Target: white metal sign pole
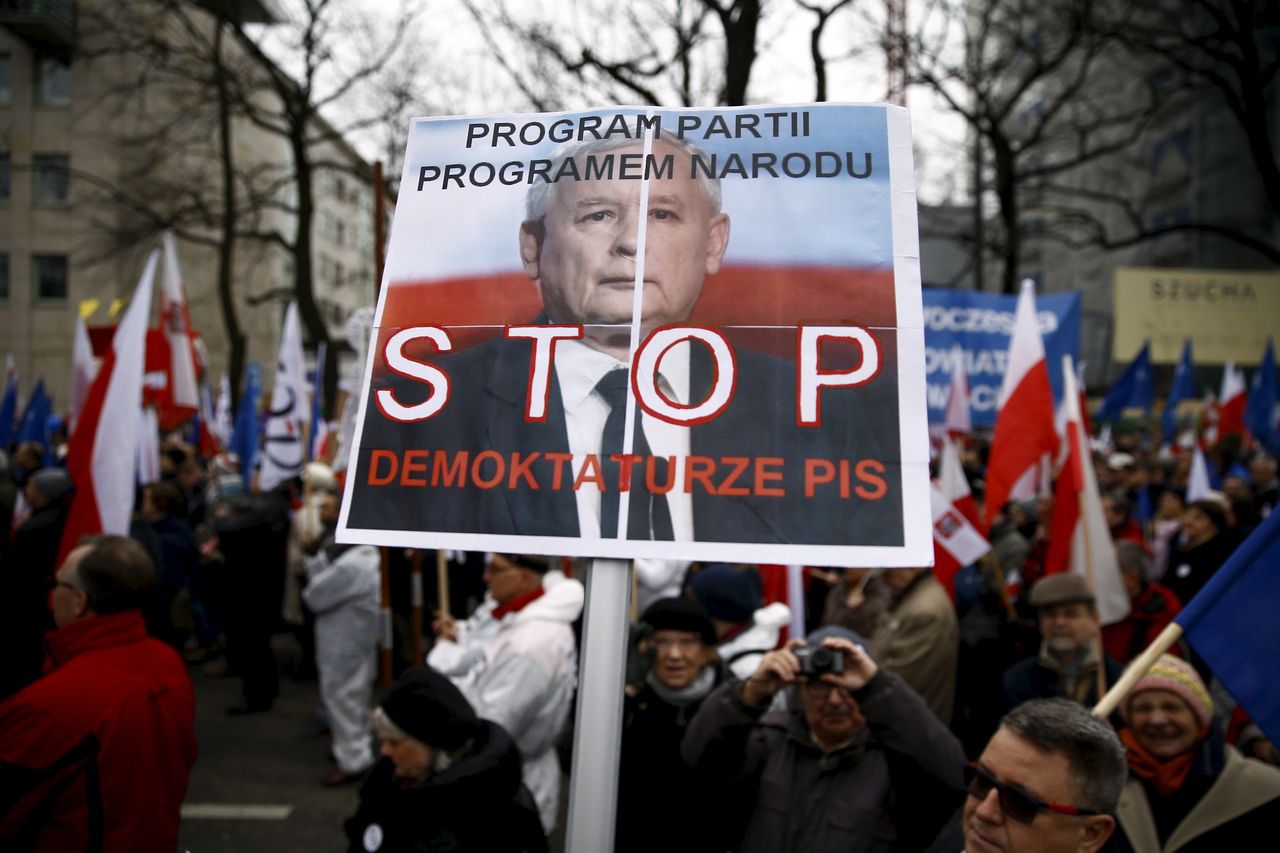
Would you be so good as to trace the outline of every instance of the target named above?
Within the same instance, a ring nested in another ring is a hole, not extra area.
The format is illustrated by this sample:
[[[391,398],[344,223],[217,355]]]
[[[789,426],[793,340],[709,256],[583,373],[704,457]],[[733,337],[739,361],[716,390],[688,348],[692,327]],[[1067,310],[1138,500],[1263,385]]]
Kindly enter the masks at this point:
[[[591,563],[586,582],[586,607],[583,627],[567,831],[567,850],[571,853],[596,853],[613,849],[627,641],[631,567],[629,561],[596,559]]]

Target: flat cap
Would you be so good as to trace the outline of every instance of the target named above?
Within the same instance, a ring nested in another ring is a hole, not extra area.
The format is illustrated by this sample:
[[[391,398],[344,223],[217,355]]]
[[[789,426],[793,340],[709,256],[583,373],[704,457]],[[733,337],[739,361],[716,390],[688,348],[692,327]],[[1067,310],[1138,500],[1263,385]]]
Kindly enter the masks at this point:
[[[1084,577],[1073,572],[1065,572],[1048,575],[1042,578],[1032,586],[1029,599],[1032,606],[1037,608],[1070,603],[1086,603],[1092,605],[1096,604],[1096,598]]]

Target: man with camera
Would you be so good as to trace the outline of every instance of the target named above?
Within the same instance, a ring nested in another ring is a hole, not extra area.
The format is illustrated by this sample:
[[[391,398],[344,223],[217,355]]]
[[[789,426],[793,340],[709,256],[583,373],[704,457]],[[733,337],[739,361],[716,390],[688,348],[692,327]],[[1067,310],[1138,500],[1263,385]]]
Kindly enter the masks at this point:
[[[925,849],[963,798],[963,754],[960,744],[900,678],[881,670],[868,653],[865,640],[844,627],[827,626],[766,655],[750,679],[729,681],[709,696],[691,724],[682,747],[683,756],[710,787],[718,787],[725,846],[741,852]]]

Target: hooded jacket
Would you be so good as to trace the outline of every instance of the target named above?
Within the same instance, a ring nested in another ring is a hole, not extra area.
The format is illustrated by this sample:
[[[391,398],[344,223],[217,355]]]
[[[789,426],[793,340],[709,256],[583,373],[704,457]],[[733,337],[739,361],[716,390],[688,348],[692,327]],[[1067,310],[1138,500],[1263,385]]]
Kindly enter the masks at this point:
[[[387,758],[378,763],[360,789],[360,802],[357,813],[343,824],[352,853],[400,853],[406,851],[501,853],[537,853],[547,849],[535,805],[521,781],[520,755],[509,736],[496,724],[484,720],[470,748],[448,768],[411,784],[394,776],[394,764]]]
[[[582,611],[585,596],[582,584],[555,571],[543,576],[543,594],[519,610],[496,620],[498,629],[480,647],[481,657],[471,671],[452,678],[481,718],[494,721],[504,728],[517,744],[524,761],[524,780],[536,800],[545,831],[550,832],[555,825],[561,771],[554,747],[571,709],[576,684],[577,654],[572,625]]]
[[[755,671],[763,655],[777,647],[782,629],[790,624],[790,609],[786,604],[775,602],[755,611],[749,626],[740,633],[717,647],[717,655],[728,666],[735,677],[742,679],[750,677]]]
[[[47,851],[96,850],[125,853],[172,852],[178,844],[179,813],[197,751],[194,729],[194,696],[184,663],[171,647],[146,636],[142,614],[136,610],[84,619],[47,635],[51,671],[43,678],[0,703],[0,849]]]

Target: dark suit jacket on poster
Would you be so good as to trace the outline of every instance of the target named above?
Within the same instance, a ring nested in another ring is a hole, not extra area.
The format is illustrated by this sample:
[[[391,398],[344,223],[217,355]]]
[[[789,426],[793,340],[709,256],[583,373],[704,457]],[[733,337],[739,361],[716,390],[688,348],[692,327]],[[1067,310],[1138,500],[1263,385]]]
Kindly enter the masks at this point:
[[[795,364],[737,347],[737,387],[728,408],[717,417],[690,429],[690,453],[714,458],[746,457],[752,461],[733,486],[748,495],[711,495],[695,481],[692,491],[695,540],[768,543],[902,545],[899,436],[896,391],[892,378],[883,375],[863,388],[823,390],[821,430],[796,428]],[[406,450],[427,451],[425,471],[417,468],[409,479],[430,482],[437,452],[469,452],[467,467],[486,449],[502,454],[510,465],[510,453],[568,453],[568,436],[559,385],[553,368],[545,422],[525,421],[530,343],[499,338],[432,361],[450,376],[452,391],[446,408],[427,420],[400,425],[383,414],[372,397],[367,405],[348,525],[356,529],[415,530],[570,537],[579,535],[572,466],[565,464],[560,490],[551,489],[555,463],[541,455],[530,469],[539,487],[536,491],[520,480],[512,490],[506,478],[494,488],[402,484],[401,476],[386,485],[370,485],[370,459],[375,450],[391,451],[401,461]],[[804,471],[806,458],[849,459],[849,497],[841,500],[837,483],[818,485],[813,500],[805,497]],[[768,485],[785,490],[785,497],[752,494],[754,460],[759,457],[782,457],[784,478]],[[703,400],[713,384],[713,365],[703,346],[691,347],[690,398]],[[853,475],[856,464],[867,458],[883,463],[884,496],[875,501],[858,497],[856,487],[873,488]],[[426,383],[396,377],[374,383],[374,390],[390,387],[403,405],[418,404],[429,395]],[[721,463],[713,481],[719,484],[732,465]],[[385,479],[388,465],[382,463],[377,473]],[[486,476],[493,476],[494,466],[487,463]]]

